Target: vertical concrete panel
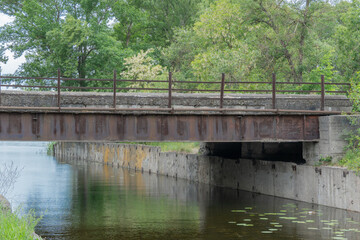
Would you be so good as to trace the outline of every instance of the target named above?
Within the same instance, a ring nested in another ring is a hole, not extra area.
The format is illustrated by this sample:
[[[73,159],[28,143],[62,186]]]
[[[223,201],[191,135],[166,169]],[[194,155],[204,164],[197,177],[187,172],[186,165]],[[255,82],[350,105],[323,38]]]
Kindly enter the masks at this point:
[[[274,195],[277,196],[282,196],[286,198],[293,198],[295,195],[295,187],[296,189],[295,180],[295,174],[293,168],[292,169],[293,164],[290,163],[276,162],[276,170],[274,173]]]
[[[360,177],[353,172],[344,169],[342,170],[343,174],[344,179],[345,177],[346,193],[346,208],[350,210],[357,211],[359,211],[360,207]]]
[[[253,162],[252,160],[244,159],[240,159],[235,162],[236,166],[236,173],[237,173],[235,177],[236,184],[236,188],[239,189],[248,191],[252,191],[255,187],[254,188],[255,184],[254,180],[255,178]]]
[[[223,184],[224,186],[236,189],[238,188],[237,185],[237,176],[240,172],[240,169],[238,168],[238,164],[236,164],[236,160],[230,159],[225,159],[223,165],[222,170],[224,175],[223,176]]]
[[[318,179],[316,173],[314,172],[312,167],[306,166],[293,165],[292,164],[290,172],[291,170],[295,176],[294,181],[293,183],[296,185],[294,194],[294,199],[298,200],[312,203],[316,203],[318,199],[318,194],[317,196],[318,188]]]
[[[276,164],[268,161],[256,161],[256,165],[254,165],[255,169],[255,174],[254,183],[255,189],[252,191],[270,195],[274,195],[274,183],[272,166],[276,166],[274,165]]]
[[[208,162],[208,157],[204,156],[197,156],[196,159],[198,163],[198,181],[206,184],[210,184],[211,174],[211,165],[209,161]]]

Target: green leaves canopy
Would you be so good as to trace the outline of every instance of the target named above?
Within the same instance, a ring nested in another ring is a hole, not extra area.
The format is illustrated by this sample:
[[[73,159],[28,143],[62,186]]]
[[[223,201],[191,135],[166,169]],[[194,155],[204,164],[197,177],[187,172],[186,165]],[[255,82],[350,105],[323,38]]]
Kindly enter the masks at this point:
[[[63,77],[110,78],[114,69],[120,73],[128,70],[124,64],[126,60],[152,49],[148,54],[154,65],[174,71],[174,78],[180,80],[220,81],[221,73],[226,73],[228,79],[235,81],[255,81],[268,80],[273,72],[277,73],[279,81],[318,81],[323,73],[329,81],[346,81],[359,71],[360,56],[358,52],[359,42],[360,0],[346,1],[304,0],[283,1],[263,0],[168,0],[161,1],[141,0],[41,0],[0,0],[0,12],[15,17],[15,21],[0,28],[0,61],[7,61],[3,54],[6,49],[13,51],[17,57],[25,54],[27,60],[16,73],[25,76],[54,76],[57,68],[61,68]],[[68,85],[77,85],[70,81]]]

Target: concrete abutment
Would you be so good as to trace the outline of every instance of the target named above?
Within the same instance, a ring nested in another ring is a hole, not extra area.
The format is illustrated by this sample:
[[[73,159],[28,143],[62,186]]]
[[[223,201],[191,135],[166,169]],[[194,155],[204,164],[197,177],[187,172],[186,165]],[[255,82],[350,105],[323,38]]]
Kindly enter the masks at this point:
[[[201,154],[208,156],[214,156],[233,159],[247,159],[290,162],[300,164],[315,165],[322,158],[330,157],[334,164],[344,156],[347,143],[346,138],[357,129],[360,125],[352,123],[350,122],[360,122],[360,116],[343,116],[327,116],[319,117],[319,137],[318,141],[304,142],[240,142],[218,143],[214,142],[208,143],[202,143],[201,150]]]

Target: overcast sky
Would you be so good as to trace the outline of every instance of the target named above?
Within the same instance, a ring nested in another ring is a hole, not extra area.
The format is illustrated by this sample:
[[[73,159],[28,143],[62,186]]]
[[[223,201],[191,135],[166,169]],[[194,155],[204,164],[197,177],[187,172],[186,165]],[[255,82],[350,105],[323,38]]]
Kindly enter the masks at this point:
[[[6,51],[5,54],[5,55],[9,57],[7,64],[4,64],[0,63],[1,69],[1,74],[9,74],[14,73],[19,66],[19,65],[25,61],[25,57],[22,56],[22,57],[15,59],[14,60],[13,55],[10,51]],[[12,19],[6,15],[0,13],[0,26],[2,26],[7,23],[12,21]]]

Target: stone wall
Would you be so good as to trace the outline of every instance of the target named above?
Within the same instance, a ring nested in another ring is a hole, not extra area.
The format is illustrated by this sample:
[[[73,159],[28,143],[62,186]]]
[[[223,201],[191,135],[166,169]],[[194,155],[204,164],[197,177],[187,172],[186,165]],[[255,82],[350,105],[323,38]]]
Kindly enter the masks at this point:
[[[241,159],[234,160],[208,156],[188,154],[170,153],[162,153],[158,147],[139,145],[104,143],[77,143],[61,142],[54,145],[55,155],[59,160],[68,158],[79,161],[91,161],[118,167],[122,167],[184,179],[224,187],[249,191],[318,204],[355,211],[360,211],[360,177],[354,173],[343,168],[333,167],[317,167],[306,165],[297,165],[292,163]]]
[[[1,91],[0,100],[2,106],[35,107],[57,107],[57,92],[15,91],[5,90]],[[113,97],[112,93],[80,92],[61,92],[61,107],[93,107],[108,108],[113,106]],[[117,93],[116,105],[120,108],[164,107],[168,106],[167,94],[163,93]],[[224,101],[224,107],[228,108],[251,109],[272,109],[272,96],[269,94],[225,94]],[[277,94],[277,109],[308,110],[320,110],[320,95],[287,95]],[[219,94],[198,94],[192,93],[188,94],[174,93],[172,101],[173,107],[219,107]],[[346,96],[327,95],[325,99],[325,110],[330,111],[351,111],[351,104],[349,100]]]

